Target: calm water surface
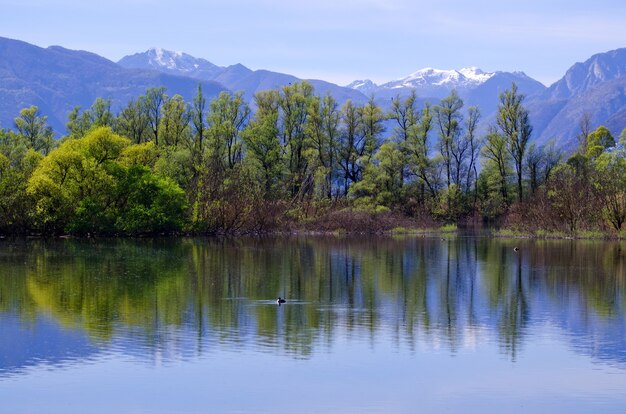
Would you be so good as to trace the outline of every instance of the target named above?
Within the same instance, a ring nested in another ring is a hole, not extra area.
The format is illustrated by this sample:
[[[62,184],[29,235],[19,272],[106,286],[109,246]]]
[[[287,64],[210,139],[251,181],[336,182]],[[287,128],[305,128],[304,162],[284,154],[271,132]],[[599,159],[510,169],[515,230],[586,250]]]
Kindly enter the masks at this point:
[[[235,413],[287,411],[337,413],[382,412],[509,412],[626,413],[626,244],[617,242],[500,240],[467,237],[433,238],[362,238],[343,239],[316,237],[287,239],[56,241],[0,241],[0,413]],[[274,301],[279,294],[289,301],[280,307]]]

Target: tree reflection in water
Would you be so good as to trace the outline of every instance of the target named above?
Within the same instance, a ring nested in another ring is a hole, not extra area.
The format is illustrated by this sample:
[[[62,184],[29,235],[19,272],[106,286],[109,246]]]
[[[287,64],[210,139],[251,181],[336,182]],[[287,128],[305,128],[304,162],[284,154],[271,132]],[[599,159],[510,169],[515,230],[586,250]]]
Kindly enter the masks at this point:
[[[526,330],[535,323],[550,323],[571,333],[576,346],[599,357],[626,362],[624,327],[624,296],[626,269],[623,243],[574,241],[512,241],[470,237],[434,238],[378,238],[295,237],[248,239],[205,239],[1,241],[0,250],[0,313],[18,316],[22,324],[34,323],[42,314],[51,317],[65,330],[83,330],[90,340],[102,347],[114,344],[132,353],[194,355],[211,352],[213,347],[250,348],[304,358],[332,347],[335,340],[367,340],[374,346],[382,337],[414,350],[418,343],[446,347],[452,354],[482,341],[497,341],[513,362],[524,348]],[[289,300],[279,308],[274,301],[280,294]],[[597,347],[597,336],[606,337],[606,347]]]

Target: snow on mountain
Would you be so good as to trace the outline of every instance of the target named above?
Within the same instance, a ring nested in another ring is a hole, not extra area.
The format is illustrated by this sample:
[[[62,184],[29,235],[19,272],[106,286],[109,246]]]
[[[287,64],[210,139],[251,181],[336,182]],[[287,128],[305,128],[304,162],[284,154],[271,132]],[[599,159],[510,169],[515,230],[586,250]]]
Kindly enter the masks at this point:
[[[171,51],[160,48],[152,48],[144,52],[124,57],[118,63],[124,67],[129,68],[152,69],[171,74],[186,76],[203,79],[211,79],[220,74],[224,69],[204,59],[194,57],[185,53],[178,51]]]
[[[367,78],[366,80],[357,80],[345,86],[348,88],[356,90],[364,94],[365,95],[369,95],[377,90],[379,86]]]
[[[171,70],[175,70],[181,72],[193,72],[197,70],[201,67],[217,68],[217,66],[210,62],[203,59],[199,59],[185,53],[178,51],[171,51],[160,48],[151,48],[145,53],[149,64],[155,68],[163,68]]]
[[[388,89],[409,88],[417,88],[427,86],[443,87],[447,89],[465,89],[475,87],[485,82],[492,77],[495,73],[488,73],[473,67],[471,68],[465,68],[458,70],[443,70],[431,68],[427,68],[421,69],[403,78],[399,79],[384,84],[380,86]]]

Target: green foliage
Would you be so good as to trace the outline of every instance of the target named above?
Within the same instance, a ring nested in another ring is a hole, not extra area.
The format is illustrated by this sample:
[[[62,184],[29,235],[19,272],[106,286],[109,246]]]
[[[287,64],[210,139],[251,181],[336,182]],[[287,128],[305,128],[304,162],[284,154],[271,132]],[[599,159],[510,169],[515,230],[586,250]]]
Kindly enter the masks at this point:
[[[176,231],[181,229],[183,225],[184,214],[186,210],[186,199],[184,191],[171,179],[162,177],[153,173],[147,167],[135,165],[121,171],[116,191],[119,206],[115,223],[115,229],[128,234],[145,233],[155,233]]]
[[[43,231],[57,233],[67,231],[80,234],[122,232],[127,233],[171,231],[181,228],[184,206],[184,193],[173,181],[160,177],[132,160],[143,159],[137,154],[151,151],[148,145],[134,151],[127,150],[131,145],[129,140],[113,133],[110,128],[100,127],[93,130],[82,138],[66,141],[41,161],[28,181],[28,192],[35,200],[36,226]],[[136,156],[129,158],[129,153]]]
[[[54,147],[53,136],[53,132],[51,127],[47,126],[47,116],[40,116],[39,109],[35,105],[20,111],[19,117],[15,118],[15,126],[18,132],[25,140],[29,148],[33,148],[36,151],[46,154]]]
[[[602,206],[602,211],[604,219],[609,222],[615,231],[619,232],[626,221],[626,159],[619,154],[605,152],[598,157],[595,167],[596,171],[595,188]]]
[[[586,157],[590,159],[594,159],[601,155],[606,149],[615,146],[615,139],[607,128],[603,126],[601,126],[587,136],[587,144]]]
[[[277,223],[312,223],[335,210],[358,212],[362,217],[351,221],[350,228],[383,217],[391,221],[400,216],[453,223],[478,212],[486,219],[525,220],[531,230],[544,226],[552,231],[576,232],[609,228],[621,232],[626,216],[624,152],[616,142],[605,127],[586,133],[582,151],[561,164],[561,154],[552,142],[542,148],[529,143],[532,127],[515,84],[501,95],[496,119],[485,138],[477,135],[480,112],[475,106],[463,111],[463,102],[455,91],[432,107],[426,103],[420,109],[416,94],[391,100],[391,110],[386,115],[373,99],[362,105],[347,101],[341,108],[331,95],[318,96],[307,81],[255,94],[254,115],[241,93],[224,93],[207,103],[200,87],[190,105],[179,96],[167,97],[164,88],[152,88],[114,115],[109,100],[98,99],[85,111],[77,107],[68,115],[68,136],[55,143],[51,129],[36,107],[24,108],[15,121],[15,131],[0,130],[0,232],[19,232],[120,234],[159,233],[186,229],[209,233],[248,232],[277,227]],[[392,131],[384,131],[388,121],[393,125]]]
[[[281,159],[282,149],[279,140],[279,134],[278,121],[279,117],[278,106],[278,93],[275,91],[259,92],[255,96],[255,101],[258,109],[249,126],[242,135],[248,150],[247,157],[256,164],[257,168],[256,180],[261,183],[264,189],[264,199],[276,199],[281,192],[279,186],[283,170]]]
[[[500,101],[496,121],[498,127],[507,144],[507,149],[513,161],[517,178],[517,185],[518,201],[522,202],[523,194],[522,178],[523,172],[523,163],[532,130],[528,112],[523,105],[525,95],[518,93],[517,85],[513,83],[511,88],[500,95]]]

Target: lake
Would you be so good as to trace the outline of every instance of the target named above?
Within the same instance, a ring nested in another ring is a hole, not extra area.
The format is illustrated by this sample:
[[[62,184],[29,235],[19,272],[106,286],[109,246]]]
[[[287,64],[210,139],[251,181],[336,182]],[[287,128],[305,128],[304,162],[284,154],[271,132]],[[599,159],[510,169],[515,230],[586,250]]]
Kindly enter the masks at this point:
[[[295,237],[247,239],[0,240],[0,413],[253,413],[282,411],[308,413],[525,412],[626,413],[626,242],[551,240],[514,240],[459,236],[431,237],[363,237]],[[288,300],[280,306],[275,303],[278,295]]]

